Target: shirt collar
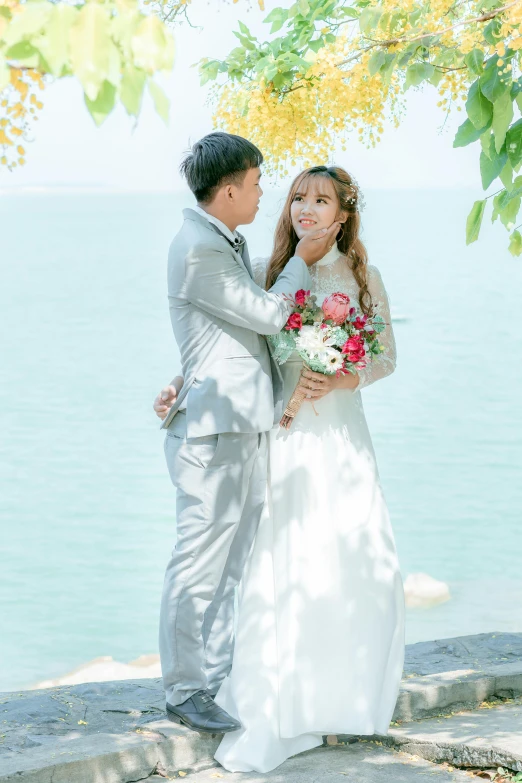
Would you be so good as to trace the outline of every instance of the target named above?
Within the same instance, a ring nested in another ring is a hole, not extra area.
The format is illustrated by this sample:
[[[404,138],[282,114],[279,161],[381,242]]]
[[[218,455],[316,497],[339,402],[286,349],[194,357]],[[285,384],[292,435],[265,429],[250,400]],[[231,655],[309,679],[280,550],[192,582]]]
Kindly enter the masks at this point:
[[[217,227],[234,246],[240,244],[240,238],[236,231],[231,232],[229,228],[221,221],[207,212],[197,205],[196,205],[191,208],[198,214],[206,219]]]

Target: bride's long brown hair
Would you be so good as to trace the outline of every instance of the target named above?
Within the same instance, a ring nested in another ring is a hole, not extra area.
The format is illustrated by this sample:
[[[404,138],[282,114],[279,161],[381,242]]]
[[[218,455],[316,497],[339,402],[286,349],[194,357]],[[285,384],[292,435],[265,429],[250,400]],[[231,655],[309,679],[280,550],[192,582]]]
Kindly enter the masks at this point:
[[[359,189],[348,173],[340,167],[315,166],[305,170],[294,179],[275,231],[273,251],[268,264],[266,289],[270,289],[294,253],[299,240],[292,224],[291,207],[295,197],[307,180],[320,177],[328,180],[332,183],[339,202],[339,212],[347,213],[347,219],[342,225],[337,241],[340,252],[345,257],[352,270],[359,287],[359,304],[362,311],[370,316],[372,309],[372,299],[368,287],[368,258],[366,249],[359,237],[360,223],[360,215],[358,207],[360,196]]]

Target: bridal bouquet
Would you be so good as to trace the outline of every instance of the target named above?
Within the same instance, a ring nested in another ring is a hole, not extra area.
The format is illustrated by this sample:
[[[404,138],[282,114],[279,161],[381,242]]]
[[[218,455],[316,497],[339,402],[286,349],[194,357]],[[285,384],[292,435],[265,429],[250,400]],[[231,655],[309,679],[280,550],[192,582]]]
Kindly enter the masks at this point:
[[[338,376],[364,368],[372,357],[383,352],[385,347],[379,342],[379,334],[385,329],[385,322],[380,315],[369,316],[357,311],[345,293],[332,293],[318,308],[316,296],[310,296],[310,291],[298,290],[293,300],[293,310],[280,334],[268,336],[275,361],[279,364],[284,364],[295,350],[299,354],[308,368],[318,373]],[[306,393],[296,388],[287,406],[280,424],[288,429],[306,397]]]

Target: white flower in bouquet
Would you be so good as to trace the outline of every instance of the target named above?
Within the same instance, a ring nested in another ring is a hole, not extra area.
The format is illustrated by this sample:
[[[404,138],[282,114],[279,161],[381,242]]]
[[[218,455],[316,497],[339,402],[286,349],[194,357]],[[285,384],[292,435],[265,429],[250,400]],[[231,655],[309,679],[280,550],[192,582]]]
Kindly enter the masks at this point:
[[[334,348],[329,348],[327,352],[327,358],[322,360],[326,367],[329,374],[332,373],[332,374],[343,369],[344,365],[345,358],[342,353]]]
[[[335,344],[335,338],[327,335],[326,330],[322,329],[316,325],[311,326],[307,325],[302,327],[296,341],[296,349],[307,353],[311,359],[317,359],[318,361],[326,363],[329,351],[332,349],[329,347]]]

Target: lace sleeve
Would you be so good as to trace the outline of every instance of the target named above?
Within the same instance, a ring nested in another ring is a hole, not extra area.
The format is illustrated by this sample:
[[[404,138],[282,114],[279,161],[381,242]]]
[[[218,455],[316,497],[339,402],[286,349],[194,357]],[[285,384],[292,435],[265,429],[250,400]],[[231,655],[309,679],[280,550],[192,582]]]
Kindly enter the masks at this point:
[[[369,288],[376,311],[384,320],[386,327],[380,336],[380,340],[385,349],[383,353],[373,358],[364,369],[358,371],[360,380],[356,389],[357,391],[393,373],[396,367],[396,346],[391,319],[389,301],[379,270],[374,266],[369,266]]]
[[[262,288],[265,289],[266,285],[266,278],[268,263],[269,259],[265,258],[257,257],[252,260],[251,264],[253,273],[253,278],[255,283]]]

